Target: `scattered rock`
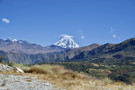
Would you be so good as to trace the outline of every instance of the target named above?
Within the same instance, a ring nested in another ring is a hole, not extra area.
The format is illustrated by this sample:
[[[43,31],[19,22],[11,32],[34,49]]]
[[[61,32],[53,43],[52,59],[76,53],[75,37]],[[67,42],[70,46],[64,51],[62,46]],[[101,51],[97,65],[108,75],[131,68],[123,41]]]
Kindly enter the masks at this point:
[[[26,76],[22,76],[8,75],[0,74],[0,90],[59,90],[57,89],[56,89],[51,85],[52,84],[44,80],[37,80],[37,78],[35,77]]]

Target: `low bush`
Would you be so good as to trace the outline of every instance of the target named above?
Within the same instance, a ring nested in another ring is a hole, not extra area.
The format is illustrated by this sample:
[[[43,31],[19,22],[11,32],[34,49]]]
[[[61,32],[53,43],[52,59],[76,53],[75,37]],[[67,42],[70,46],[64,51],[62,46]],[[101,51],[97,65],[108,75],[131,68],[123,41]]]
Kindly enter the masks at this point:
[[[24,72],[28,73],[32,73],[43,74],[47,74],[51,73],[51,67],[48,65],[35,65],[33,66],[28,69],[24,69]]]

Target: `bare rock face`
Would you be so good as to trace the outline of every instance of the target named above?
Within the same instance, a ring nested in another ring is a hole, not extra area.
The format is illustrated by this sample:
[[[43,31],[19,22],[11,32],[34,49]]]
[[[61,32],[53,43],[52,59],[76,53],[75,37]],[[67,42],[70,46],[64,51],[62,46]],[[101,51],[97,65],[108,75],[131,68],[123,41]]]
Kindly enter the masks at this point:
[[[18,73],[24,73],[24,72],[21,68],[17,67],[14,68],[7,65],[1,64],[0,65],[0,71],[4,72],[9,71],[14,71]]]
[[[0,65],[0,71],[9,71],[13,70],[13,68],[7,65],[1,64]]]

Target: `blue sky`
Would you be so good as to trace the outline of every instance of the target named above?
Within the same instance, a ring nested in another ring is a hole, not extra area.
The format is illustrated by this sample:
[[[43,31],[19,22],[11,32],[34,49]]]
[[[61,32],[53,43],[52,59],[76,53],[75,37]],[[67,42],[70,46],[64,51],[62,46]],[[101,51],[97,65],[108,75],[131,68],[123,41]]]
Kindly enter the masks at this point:
[[[122,41],[130,38],[135,37],[135,0],[0,0],[0,37],[1,39],[5,39],[9,37],[18,39],[19,40],[25,40],[27,41],[45,46],[52,44],[56,42],[60,39],[60,34],[65,34],[73,36],[75,40],[80,46],[84,46],[89,45],[93,43],[105,44],[106,43],[118,43]]]

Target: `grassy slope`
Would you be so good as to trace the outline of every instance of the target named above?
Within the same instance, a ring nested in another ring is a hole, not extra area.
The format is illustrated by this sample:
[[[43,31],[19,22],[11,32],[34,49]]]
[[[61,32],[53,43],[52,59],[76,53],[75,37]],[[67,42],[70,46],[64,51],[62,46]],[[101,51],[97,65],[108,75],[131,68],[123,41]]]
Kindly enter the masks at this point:
[[[57,65],[53,65],[45,64],[43,65],[36,65],[29,67],[31,68],[24,71],[28,73],[28,75],[36,76],[40,79],[48,80],[50,82],[57,87],[58,87],[69,90],[91,90],[89,89],[94,90],[99,90],[103,89],[103,90],[111,88],[111,90],[118,90],[122,89],[125,90],[130,88],[131,89],[135,89],[135,87],[131,85],[127,85],[123,83],[119,82],[115,82],[110,80],[107,78],[101,79],[97,79],[91,76],[89,76],[83,73],[74,72],[70,70],[65,69],[63,66]]]
[[[104,78],[109,78],[115,81],[121,81],[127,84],[131,84],[135,82],[135,67],[134,63],[132,64],[124,65],[126,64],[122,65],[113,65],[99,64],[87,62],[67,62],[63,63],[57,63],[58,65],[62,65],[66,67],[64,68],[71,69],[74,71],[82,72],[87,74],[91,76],[93,76],[99,79]]]

